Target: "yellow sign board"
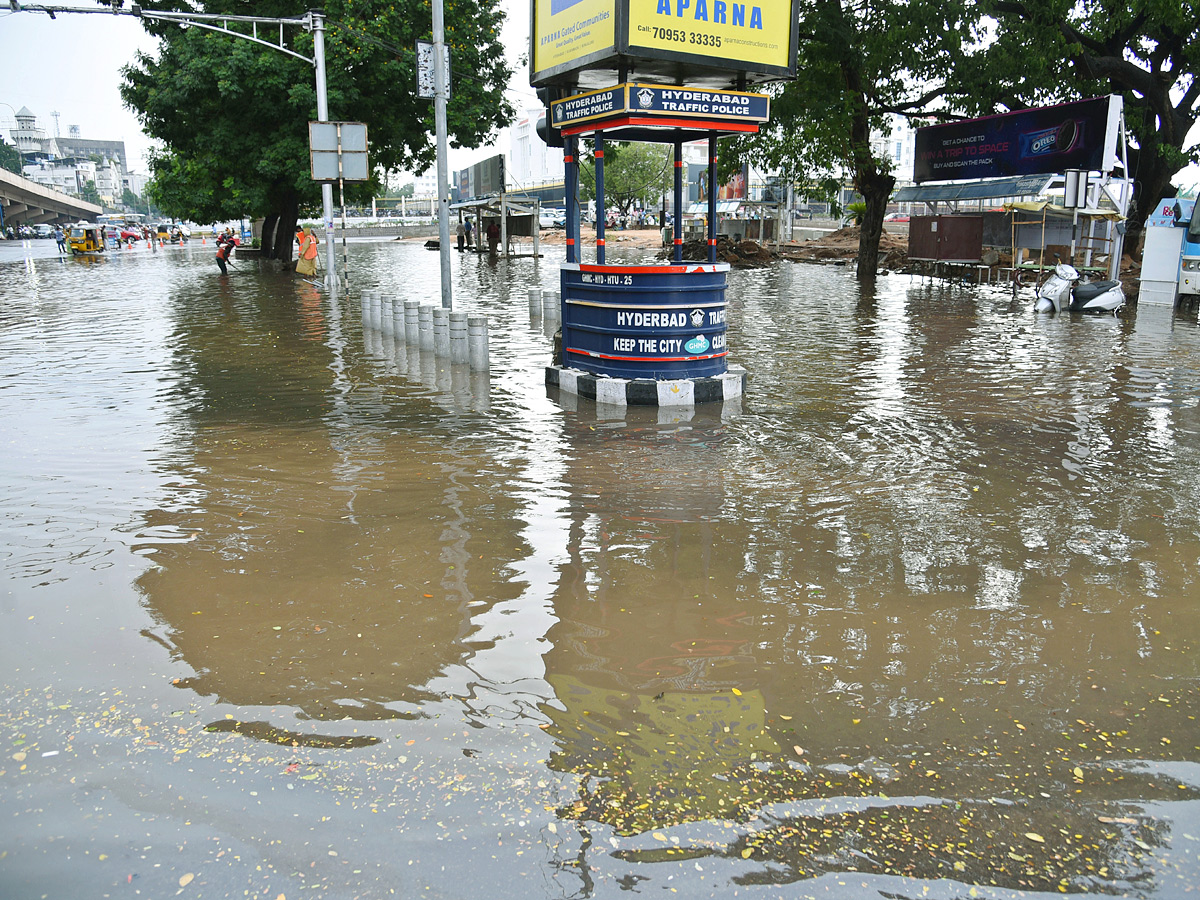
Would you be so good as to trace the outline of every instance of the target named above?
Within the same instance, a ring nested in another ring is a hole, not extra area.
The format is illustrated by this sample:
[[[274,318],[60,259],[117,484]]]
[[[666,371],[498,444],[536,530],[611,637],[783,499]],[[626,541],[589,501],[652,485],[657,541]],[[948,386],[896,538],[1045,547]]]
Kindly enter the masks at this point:
[[[665,50],[727,62],[735,61],[753,66],[788,67],[791,52],[792,4],[789,0],[666,0],[628,0],[628,47],[636,55],[637,47],[659,52]]]
[[[532,0],[531,54],[531,84],[556,84],[580,89],[614,83],[613,74],[622,81],[678,79],[683,72],[689,85],[727,88],[735,79],[748,83],[794,77],[798,23],[794,11],[795,0]],[[739,73],[738,79],[731,78],[730,71]]]
[[[540,72],[580,62],[598,53],[607,54],[614,51],[616,18],[614,0],[534,0],[535,32],[533,36],[533,69]]]

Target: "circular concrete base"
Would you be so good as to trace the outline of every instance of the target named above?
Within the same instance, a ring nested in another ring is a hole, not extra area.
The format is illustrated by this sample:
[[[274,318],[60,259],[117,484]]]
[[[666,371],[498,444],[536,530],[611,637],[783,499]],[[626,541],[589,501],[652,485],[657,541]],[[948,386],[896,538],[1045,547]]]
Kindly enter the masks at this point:
[[[664,380],[614,378],[556,365],[546,367],[546,384],[557,388],[561,391],[594,400],[598,403],[652,406],[691,406],[699,403],[720,402],[741,398],[744,392],[747,375],[746,370],[739,366],[730,366],[725,374],[710,377]]]

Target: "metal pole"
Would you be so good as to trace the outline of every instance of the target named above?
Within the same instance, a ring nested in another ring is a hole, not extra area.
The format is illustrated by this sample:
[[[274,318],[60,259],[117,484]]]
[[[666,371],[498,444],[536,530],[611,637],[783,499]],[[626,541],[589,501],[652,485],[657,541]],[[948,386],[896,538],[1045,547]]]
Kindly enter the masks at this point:
[[[606,214],[604,183],[604,140],[603,133],[597,133],[594,139],[596,219],[596,261],[598,265],[605,265],[605,236]]]
[[[453,305],[451,283],[449,213],[449,190],[447,164],[447,117],[448,73],[445,67],[445,50],[443,0],[432,0],[432,20],[434,52],[435,118],[437,152],[437,179],[439,234],[439,248],[441,279],[441,301],[443,309],[451,309]]]
[[[709,138],[708,146],[709,150],[708,183],[709,188],[708,207],[708,225],[707,232],[708,252],[707,256],[710,263],[716,263],[717,227],[717,170],[718,160],[716,135],[712,134]]]
[[[324,44],[324,14],[314,11],[310,13],[314,38],[314,61],[316,73],[317,107],[317,116],[319,121],[329,121]],[[336,289],[336,274],[334,235],[332,183],[324,182],[321,187],[325,234],[326,256],[326,283],[331,290]]]
[[[683,214],[682,141],[677,138],[674,143],[674,207],[673,252],[673,261],[677,263],[682,262],[682,238]]]
[[[582,261],[578,254],[580,247],[578,243],[580,232],[580,213],[577,201],[578,189],[578,140],[574,137],[567,137],[565,141],[565,153],[564,160],[566,167],[565,176],[566,200],[566,263],[576,263]]]

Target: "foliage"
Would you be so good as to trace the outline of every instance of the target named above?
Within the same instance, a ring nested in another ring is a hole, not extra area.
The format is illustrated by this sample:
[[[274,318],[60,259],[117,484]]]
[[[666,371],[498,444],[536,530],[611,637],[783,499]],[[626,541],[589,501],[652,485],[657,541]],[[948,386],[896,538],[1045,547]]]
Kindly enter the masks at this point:
[[[869,4],[847,0],[814,0],[799,7],[798,75],[793,82],[772,87],[772,120],[759,135],[728,143],[722,150],[722,168],[748,160],[763,169],[782,170],[787,176],[812,186],[809,197],[837,202],[844,172],[865,202],[858,265],[859,279],[874,279],[883,217],[894,183],[891,159],[875,156],[871,146],[871,132],[889,132],[888,115],[923,115],[942,90],[941,79],[961,50],[963,0],[884,0]]]
[[[310,178],[307,122],[316,119],[317,100],[313,68],[302,61],[252,43],[203,30],[146,22],[146,29],[161,39],[156,59],[143,55],[124,70],[123,100],[138,113],[146,131],[166,148],[151,157],[153,199],[168,214],[207,222],[245,216],[294,216],[300,205],[317,207],[321,190]],[[433,163],[433,102],[416,97],[414,41],[429,36],[430,14],[423,0],[404,0],[387,6],[362,0],[328,0],[325,48],[330,119],[367,122],[371,163],[376,170],[423,169]],[[502,92],[510,75],[498,37],[503,15],[497,0],[456,0],[446,9],[446,37],[456,75],[446,117],[453,146],[478,146],[512,116]],[[241,0],[211,0],[190,6],[212,13],[301,16],[307,4],[292,0],[250,4]],[[313,54],[313,36],[297,26],[285,29],[288,47],[308,57]],[[349,202],[365,200],[380,190],[378,175],[370,183],[346,188]],[[162,10],[172,4],[161,0],[143,6]]]
[[[81,200],[101,206],[101,198],[94,180],[89,180],[83,187],[79,195]]]
[[[18,175],[22,173],[22,158],[20,153],[15,146],[6,143],[2,137],[0,137],[0,167]]]
[[[627,216],[636,207],[649,207],[658,203],[665,191],[670,189],[672,176],[673,146],[647,143],[623,143],[609,141],[604,146],[604,189],[606,206],[615,208]],[[580,198],[583,203],[595,199],[595,162],[593,154],[581,146],[580,175]]]
[[[993,30],[984,19],[977,28],[978,48],[964,60],[953,88],[955,102],[969,113],[986,114],[1003,107],[1010,110],[1118,92],[1124,97],[1127,125],[1137,145],[1129,160],[1135,179],[1135,210],[1131,215],[1133,230],[1138,230],[1160,197],[1174,194],[1169,180],[1188,163],[1200,162],[1200,145],[1187,143],[1187,135],[1200,116],[1200,4],[1173,0],[1098,0],[981,0],[980,11],[995,18]]]
[[[865,202],[856,201],[846,204],[845,210],[848,215],[853,216],[854,225],[859,226],[861,224],[866,212],[867,207]]]
[[[415,191],[414,183],[410,182],[400,187],[395,196],[402,198],[413,198]]]

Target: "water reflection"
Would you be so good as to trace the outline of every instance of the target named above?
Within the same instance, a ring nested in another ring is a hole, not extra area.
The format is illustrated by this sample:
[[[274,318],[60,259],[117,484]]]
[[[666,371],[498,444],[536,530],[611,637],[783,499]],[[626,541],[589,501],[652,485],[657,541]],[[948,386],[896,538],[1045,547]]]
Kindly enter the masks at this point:
[[[174,390],[182,402],[178,427],[189,439],[175,443],[172,471],[176,486],[171,506],[146,514],[151,527],[187,535],[186,539],[154,547],[154,566],[137,583],[159,627],[157,636],[197,673],[178,685],[241,707],[292,706],[301,718],[374,720],[412,715],[418,703],[433,697],[426,685],[483,646],[470,623],[472,612],[511,595],[471,548],[493,536],[476,532],[477,524],[513,515],[514,503],[479,486],[479,448],[464,446],[429,403],[390,395],[383,365],[373,373],[345,360],[343,313],[304,285],[294,292],[286,282],[277,290],[241,295],[233,286],[220,288],[201,303],[192,293],[175,296],[172,338],[180,368]]]
[[[75,804],[57,793],[69,779],[107,785],[135,753],[146,781],[203,800],[181,815],[246,844],[244,869],[298,869],[275,836],[298,848],[326,827],[347,871],[385,865],[389,885],[492,894],[556,894],[609,897],[627,889],[712,897],[767,884],[773,896],[1059,891],[1174,897],[1198,880],[1189,836],[1200,833],[1196,678],[1200,367],[1196,313],[1135,309],[1119,318],[1036,317],[1007,291],[888,277],[867,295],[841,271],[794,265],[731,275],[730,348],[752,376],[742,403],[687,411],[607,408],[544,388],[554,323],[529,314],[526,290],[556,288],[556,269],[530,261],[456,260],[457,297],[492,320],[492,371],[483,381],[359,327],[357,297],[337,298],[282,278],[213,274],[210,254],[167,248],[75,268],[50,259],[1,262],[0,407],[7,443],[1,500],[10,722],[33,776],[8,765],[11,861],[41,843],[19,816],[34,807],[56,833],[69,832]],[[437,273],[422,248],[351,246],[360,282],[431,303]],[[129,790],[88,802],[133,821],[162,798]],[[123,731],[169,743],[192,715],[195,753],[175,756]],[[96,753],[37,756],[55,733]],[[364,897],[377,887],[326,868],[328,880]],[[270,799],[270,817],[245,825],[253,790]],[[196,840],[170,841],[196,872]],[[96,834],[91,818],[72,833],[75,848]],[[125,847],[129,826],[90,849]]]

